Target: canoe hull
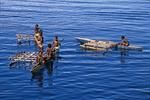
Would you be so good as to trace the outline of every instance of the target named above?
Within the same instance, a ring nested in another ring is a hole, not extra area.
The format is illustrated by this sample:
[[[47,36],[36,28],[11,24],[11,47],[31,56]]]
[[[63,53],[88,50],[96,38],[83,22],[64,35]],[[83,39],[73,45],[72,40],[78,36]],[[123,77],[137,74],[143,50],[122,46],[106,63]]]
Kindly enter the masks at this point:
[[[80,45],[81,48],[89,50],[101,51],[105,51],[107,49],[103,48],[98,48],[90,46]]]
[[[76,38],[79,42],[80,43],[80,47],[84,48],[85,49],[97,50],[108,49],[115,48],[119,49],[132,50],[143,50],[143,48],[135,45],[126,46],[116,45],[118,44],[112,41],[103,41],[101,40],[99,41],[86,38],[76,37]]]
[[[46,60],[46,62],[42,64],[36,65],[32,68],[31,72],[34,73],[38,72],[43,69],[44,69],[45,65],[46,65],[54,60]]]
[[[45,62],[39,65],[35,65],[31,70],[32,73],[35,73],[39,71],[45,67],[45,65],[49,63],[54,61],[58,51],[59,51],[60,47],[60,46],[56,47],[55,46],[54,58],[48,59],[45,60]]]

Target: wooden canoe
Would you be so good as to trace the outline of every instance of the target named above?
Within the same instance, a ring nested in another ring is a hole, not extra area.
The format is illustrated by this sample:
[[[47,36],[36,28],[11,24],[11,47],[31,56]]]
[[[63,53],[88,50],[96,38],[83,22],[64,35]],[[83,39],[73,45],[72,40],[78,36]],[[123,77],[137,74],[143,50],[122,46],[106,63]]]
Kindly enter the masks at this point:
[[[76,37],[76,38],[79,42],[80,43],[80,47],[84,48],[84,49],[99,50],[107,49],[114,48],[120,49],[131,50],[142,50],[143,48],[139,46],[133,45],[132,44],[129,46],[116,45],[118,44],[112,41],[108,41],[98,40],[94,40],[86,38]]]
[[[38,64],[34,65],[34,66],[31,70],[32,73],[36,73],[37,72],[45,67],[45,64],[50,63],[48,62],[53,62],[54,61],[58,51],[59,51],[60,47],[60,46],[56,47],[55,46],[54,58],[48,59],[45,60],[45,63],[40,64]]]

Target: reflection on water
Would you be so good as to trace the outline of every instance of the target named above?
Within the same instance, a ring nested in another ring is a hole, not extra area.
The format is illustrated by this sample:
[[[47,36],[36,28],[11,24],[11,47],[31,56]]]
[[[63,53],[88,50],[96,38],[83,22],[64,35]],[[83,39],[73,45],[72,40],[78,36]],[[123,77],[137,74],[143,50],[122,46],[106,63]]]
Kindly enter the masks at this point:
[[[54,64],[53,63],[55,62],[51,61],[49,62],[48,62],[43,66],[46,66],[42,69],[41,69],[38,71],[34,73],[32,73],[31,83],[32,82],[36,82],[39,87],[43,87],[45,74],[43,73],[46,72],[49,77],[51,77],[53,73],[53,69],[54,65],[53,67]]]
[[[40,72],[32,74],[32,76],[31,81],[36,80],[37,84],[39,87],[43,87],[43,82],[44,76],[43,75],[43,71],[40,71]]]
[[[15,69],[26,70],[30,70],[32,66],[32,63],[30,62],[13,62],[15,63],[10,63],[9,69],[10,68],[11,69]]]
[[[54,65],[53,67],[53,61],[49,61],[51,62],[46,63],[45,67],[47,71],[47,73],[49,76],[52,75]]]
[[[125,64],[126,62],[126,57],[130,55],[129,54],[128,50],[121,49],[119,52],[120,52],[120,62],[121,64]]]
[[[129,59],[135,59],[134,55],[133,57],[129,55],[132,55],[132,53],[139,53],[143,51],[139,50],[141,51],[137,50],[131,50],[121,49],[115,48],[103,50],[102,51],[96,50],[92,50],[80,48],[80,50],[79,48],[80,52],[82,55],[83,56],[91,58],[96,58],[94,59],[99,58],[103,58],[101,60],[108,57],[109,58],[115,58],[113,57],[117,58],[117,59],[120,63],[121,64],[127,64]]]
[[[88,49],[80,48],[80,50],[82,53],[82,55],[89,56],[101,56],[99,55],[104,56],[109,52],[110,51],[105,49],[104,51],[104,49],[100,50],[92,50]]]

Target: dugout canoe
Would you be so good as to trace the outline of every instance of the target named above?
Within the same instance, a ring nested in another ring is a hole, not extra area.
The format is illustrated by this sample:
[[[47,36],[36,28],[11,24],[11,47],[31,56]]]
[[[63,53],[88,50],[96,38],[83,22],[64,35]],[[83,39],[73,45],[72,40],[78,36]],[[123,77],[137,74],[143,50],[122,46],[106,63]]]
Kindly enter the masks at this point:
[[[98,40],[94,40],[86,38],[76,37],[77,41],[79,41],[80,45],[80,47],[84,48],[84,49],[99,50],[108,49],[115,48],[119,49],[132,50],[143,50],[143,48],[139,46],[131,44],[132,45],[127,46],[117,45],[118,44],[112,41],[108,41]]]
[[[31,70],[32,73],[35,73],[39,71],[44,68],[47,63],[50,63],[54,61],[57,54],[59,52],[60,46],[56,47],[55,48],[54,57],[50,59],[46,59],[45,62],[46,63],[38,64],[34,65],[34,66]]]

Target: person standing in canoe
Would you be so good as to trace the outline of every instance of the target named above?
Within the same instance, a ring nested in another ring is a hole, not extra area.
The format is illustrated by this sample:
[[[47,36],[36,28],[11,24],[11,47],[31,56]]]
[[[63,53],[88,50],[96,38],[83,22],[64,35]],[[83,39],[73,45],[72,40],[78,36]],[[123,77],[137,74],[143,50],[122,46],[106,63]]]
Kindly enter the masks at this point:
[[[37,65],[41,65],[43,62],[43,51],[39,51],[38,55],[37,56],[36,61]]]
[[[46,48],[46,53],[47,59],[51,59],[53,55],[53,49],[50,43],[49,42],[47,49]]]
[[[38,34],[37,32],[34,37],[35,42],[37,46],[40,50],[43,49],[43,41],[44,43],[43,33],[41,29]]]
[[[40,41],[42,45],[44,42],[43,31],[41,29],[39,33],[40,37]]]
[[[119,45],[124,46],[129,46],[129,42],[127,38],[125,36],[121,36],[121,42],[117,44]]]

